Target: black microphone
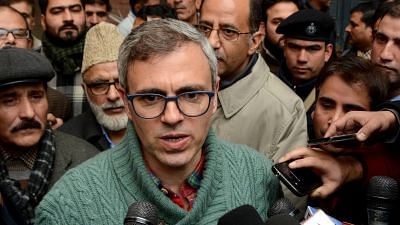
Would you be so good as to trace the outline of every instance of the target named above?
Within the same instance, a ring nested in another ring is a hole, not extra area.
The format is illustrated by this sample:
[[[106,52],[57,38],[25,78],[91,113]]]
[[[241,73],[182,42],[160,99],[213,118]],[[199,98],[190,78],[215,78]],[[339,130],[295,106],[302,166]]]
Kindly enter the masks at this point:
[[[158,211],[156,207],[152,203],[143,201],[141,202],[133,202],[129,208],[124,221],[124,225],[158,225]]]
[[[275,215],[269,218],[265,224],[266,225],[300,225],[300,223],[293,217],[289,215],[285,214],[277,214],[279,215]]]
[[[253,206],[249,205],[243,205],[232,210],[223,215],[218,221],[218,225],[263,225],[263,222],[260,216],[257,211]]]
[[[398,185],[397,181],[392,178],[384,176],[375,176],[371,178],[368,186],[367,199],[367,205],[368,225],[386,225],[395,224],[394,220],[395,218],[396,204],[398,200]]]
[[[281,198],[274,202],[274,203],[269,209],[267,213],[268,217],[272,217],[279,214],[285,214],[293,217],[298,221],[302,220],[300,213],[300,212],[293,204],[289,199],[285,198]]]

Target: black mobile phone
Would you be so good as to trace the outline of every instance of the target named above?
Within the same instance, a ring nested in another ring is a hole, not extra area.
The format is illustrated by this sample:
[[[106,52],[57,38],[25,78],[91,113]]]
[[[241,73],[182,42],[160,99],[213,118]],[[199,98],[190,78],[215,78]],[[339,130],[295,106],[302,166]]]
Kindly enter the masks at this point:
[[[306,195],[310,193],[315,189],[322,185],[322,182],[319,176],[312,171],[312,170],[308,168],[290,169],[288,165],[290,161],[279,163],[272,166],[272,171],[287,188],[296,195],[300,197]]]
[[[324,138],[315,139],[311,140],[308,141],[308,146],[310,147],[322,145],[326,144],[330,144],[349,145],[353,145],[357,143],[358,142],[357,140],[356,133],[351,133],[353,134],[347,134],[335,136]]]

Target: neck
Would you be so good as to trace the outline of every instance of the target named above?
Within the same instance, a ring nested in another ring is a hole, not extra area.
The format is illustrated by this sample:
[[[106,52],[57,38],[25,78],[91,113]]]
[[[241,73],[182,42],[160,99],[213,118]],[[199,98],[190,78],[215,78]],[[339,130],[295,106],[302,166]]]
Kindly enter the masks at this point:
[[[0,143],[0,148],[5,152],[10,155],[14,158],[18,158],[19,157],[23,154],[29,151],[31,151],[36,149],[39,147],[38,144],[35,145],[27,148],[23,147],[15,146],[17,145],[12,145],[4,143]]]
[[[106,130],[107,133],[113,144],[119,144],[123,138],[125,134],[126,130],[126,128],[118,131],[116,131]]]
[[[194,171],[199,162],[201,158],[202,151],[199,151],[193,158],[193,160],[185,165],[177,167],[173,167],[171,166],[165,165],[161,162],[157,161],[157,164],[155,160],[152,156],[146,156],[146,154],[143,155],[145,161],[150,168],[152,172],[161,182],[164,186],[176,193],[179,193],[180,188],[183,184],[188,176]]]

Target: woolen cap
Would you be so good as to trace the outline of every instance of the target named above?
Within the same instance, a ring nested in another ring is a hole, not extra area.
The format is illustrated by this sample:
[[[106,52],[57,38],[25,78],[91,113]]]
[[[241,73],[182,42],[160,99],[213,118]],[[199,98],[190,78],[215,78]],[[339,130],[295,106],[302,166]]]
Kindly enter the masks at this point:
[[[0,50],[0,88],[4,87],[18,84],[23,83],[46,82],[52,79],[56,75],[51,64],[46,57],[35,51],[29,49],[25,49],[12,47],[5,47]]]
[[[323,12],[312,9],[305,9],[297,12],[291,15],[280,23],[276,30],[276,33],[282,34],[286,37],[294,38],[298,39],[314,41],[320,41],[331,42],[333,33],[335,28],[334,21],[328,14]]]
[[[119,32],[116,26],[112,24],[106,22],[102,22],[90,28],[86,35],[81,72],[83,74],[92,66],[100,63],[104,63],[116,61],[118,57],[119,48],[124,38]]]

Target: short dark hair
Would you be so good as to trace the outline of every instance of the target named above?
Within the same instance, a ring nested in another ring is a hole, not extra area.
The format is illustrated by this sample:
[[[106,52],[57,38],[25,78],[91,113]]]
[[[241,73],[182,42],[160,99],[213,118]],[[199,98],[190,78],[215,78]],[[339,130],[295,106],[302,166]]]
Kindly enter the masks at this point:
[[[145,6],[141,8],[138,12],[136,16],[140,17],[141,18],[146,21],[146,17],[149,16],[158,16],[163,19],[166,18],[170,18],[177,19],[177,17],[174,9],[166,5],[148,5],[150,6]]]
[[[361,21],[370,27],[373,27],[374,25],[373,17],[376,10],[376,4],[373,2],[363,2],[356,5],[356,6],[351,9],[350,13],[352,14],[356,12],[361,12],[362,14]]]
[[[300,9],[300,7],[298,1],[294,0],[264,0],[264,4],[263,6],[265,17],[264,16],[264,21],[266,21],[268,19],[267,10],[274,6],[275,5],[282,2],[286,2],[295,4],[298,9]]]
[[[39,0],[39,5],[41,12],[41,14],[45,15],[43,14],[45,14],[47,9],[48,3],[49,0]],[[80,2],[82,5],[83,7],[84,2],[83,4],[83,0],[80,0]]]
[[[380,104],[387,99],[389,90],[390,84],[388,76],[384,73],[371,62],[370,61],[360,57],[344,57],[336,59],[324,67],[319,76],[317,80],[316,87],[316,95],[318,98],[320,88],[329,77],[333,76],[337,76],[346,83],[351,86],[354,85],[360,85],[366,88],[370,99],[370,108],[374,109]]]
[[[375,26],[377,22],[378,21],[382,19],[385,15],[388,15],[392,17],[399,18],[400,18],[400,1],[398,0],[396,0],[392,2],[384,2],[379,5],[376,10],[373,16],[372,21],[373,25]]]
[[[265,21],[265,11],[263,5],[264,7],[264,0],[249,0],[250,4],[250,14],[249,18],[250,32],[253,33],[258,31],[260,26],[261,22]]]
[[[85,6],[87,4],[94,4],[96,3],[102,5],[106,5],[106,10],[107,12],[111,12],[112,8],[112,7],[109,0],[84,0],[83,2],[83,6]]]

